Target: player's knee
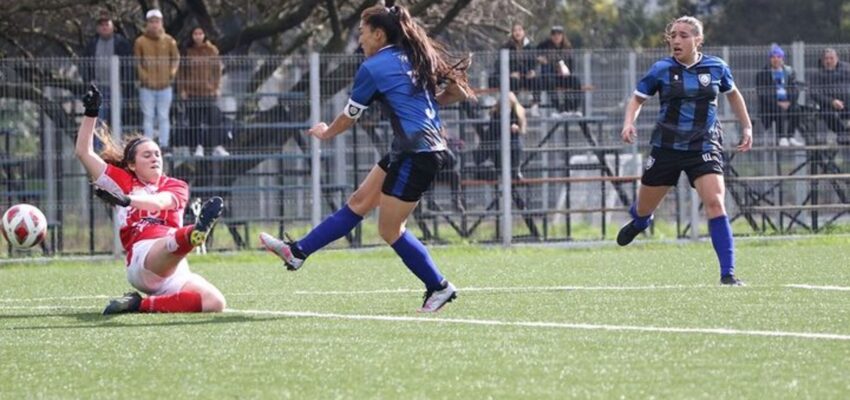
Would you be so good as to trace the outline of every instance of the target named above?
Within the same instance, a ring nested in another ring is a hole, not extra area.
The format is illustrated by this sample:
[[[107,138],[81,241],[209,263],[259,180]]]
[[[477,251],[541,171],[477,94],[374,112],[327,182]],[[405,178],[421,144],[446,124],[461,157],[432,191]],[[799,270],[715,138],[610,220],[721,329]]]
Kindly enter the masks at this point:
[[[379,200],[379,196],[373,196],[372,194],[366,193],[360,190],[356,190],[351,196],[348,201],[348,205],[350,209],[359,215],[364,216],[377,206],[377,201]]]
[[[402,231],[401,227],[396,225],[384,224],[379,224],[379,233],[381,237],[387,244],[392,245],[401,235]]]
[[[202,296],[202,306],[204,312],[223,312],[226,307],[226,301],[223,295],[216,293],[207,293]]]
[[[713,198],[705,202],[704,201],[704,205],[706,212],[709,217],[714,217],[726,214],[725,213],[725,208],[722,200],[718,197],[719,198]]]

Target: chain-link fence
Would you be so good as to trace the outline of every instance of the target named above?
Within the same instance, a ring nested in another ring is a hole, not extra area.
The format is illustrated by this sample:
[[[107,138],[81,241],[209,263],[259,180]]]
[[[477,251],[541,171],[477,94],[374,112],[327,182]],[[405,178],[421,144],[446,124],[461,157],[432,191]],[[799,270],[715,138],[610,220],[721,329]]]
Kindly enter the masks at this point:
[[[256,247],[260,229],[281,235],[285,229],[297,237],[342,204],[381,157],[388,152],[393,135],[392,125],[378,107],[371,107],[350,132],[319,144],[304,133],[315,121],[331,121],[342,110],[362,56],[352,55],[183,57],[180,62],[111,57],[106,59],[0,59],[0,209],[19,203],[35,204],[47,214],[50,232],[43,251],[70,254],[108,253],[116,250],[110,210],[92,197],[89,181],[74,154],[74,139],[83,109],[79,100],[91,81],[97,83],[105,97],[100,118],[116,138],[138,133],[156,138],[163,150],[167,174],[189,182],[193,199],[224,196],[228,208],[211,246],[217,249]],[[639,144],[626,146],[620,139],[624,107],[642,76],[654,62],[667,55],[663,49],[633,50],[570,49],[558,51],[476,52],[469,73],[479,99],[446,107],[439,112],[453,156],[407,225],[421,237],[433,241],[581,240],[610,238],[626,219],[626,210],[634,198],[659,104],[654,98],[645,104],[638,120]],[[825,95],[850,95],[850,69],[843,78],[826,82],[820,60],[825,48],[834,48],[839,58],[850,57],[850,47],[795,43],[785,47],[785,62],[796,75],[796,83],[769,68],[769,46],[706,48],[703,52],[725,58],[747,103],[755,128],[755,147],[751,153],[736,154],[739,126],[724,97],[718,103],[727,153],[727,208],[737,235],[769,232],[818,231],[841,220],[849,208],[847,198],[848,113],[822,101]],[[701,233],[689,227],[705,225],[686,181],[660,206],[657,221],[666,221],[667,235],[684,236]],[[342,245],[380,244],[374,222],[367,218]],[[765,99],[777,94],[779,78],[792,106],[778,113]]]

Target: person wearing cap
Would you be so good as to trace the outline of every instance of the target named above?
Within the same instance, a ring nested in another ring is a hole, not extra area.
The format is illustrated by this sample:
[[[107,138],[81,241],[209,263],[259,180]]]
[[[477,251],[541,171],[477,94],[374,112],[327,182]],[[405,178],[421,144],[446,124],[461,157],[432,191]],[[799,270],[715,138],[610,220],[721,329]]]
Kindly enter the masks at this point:
[[[96,34],[87,42],[82,54],[85,59],[81,71],[85,83],[95,83],[102,91],[104,95],[102,108],[99,117],[109,123],[111,117],[109,96],[111,92],[109,88],[111,80],[110,75],[112,56],[125,57],[133,56],[131,44],[126,37],[115,31],[115,27],[109,13],[101,12],[98,16],[96,23]],[[131,69],[121,68],[120,80],[122,84],[122,96],[126,97],[130,95],[129,91],[133,79]],[[127,113],[122,111],[122,116],[126,117]]]
[[[812,88],[810,93],[812,99],[820,108],[820,116],[825,122],[828,128],[837,135],[837,143],[841,145],[850,145],[850,129],[848,125],[850,121],[850,65],[839,60],[837,51],[833,48],[826,48],[822,53],[819,67],[810,80]]]
[[[549,90],[549,100],[554,107],[553,117],[559,117],[567,114],[581,112],[582,105],[581,84],[579,79],[574,73],[574,63],[571,50],[573,46],[565,35],[563,26],[556,25],[551,28],[549,37],[538,44],[537,48],[540,52],[537,60],[540,66],[542,83],[545,90]]]
[[[765,130],[769,130],[774,123],[779,146],[786,147],[790,145],[795,146],[801,146],[806,144],[794,137],[794,131],[798,124],[796,115],[798,112],[797,103],[799,92],[795,73],[793,69],[784,63],[785,55],[783,50],[778,44],[773,44],[768,54],[769,62],[756,76],[756,82],[759,105],[760,118]]]
[[[143,116],[143,132],[146,137],[153,138],[154,134],[154,119],[158,123],[159,144],[167,154],[170,144],[170,111],[173,95],[172,85],[177,75],[180,58],[176,40],[165,32],[163,26],[163,15],[159,9],[151,9],[146,14],[146,21],[145,32],[135,40],[134,53],[137,60],[140,88],[140,99]]]

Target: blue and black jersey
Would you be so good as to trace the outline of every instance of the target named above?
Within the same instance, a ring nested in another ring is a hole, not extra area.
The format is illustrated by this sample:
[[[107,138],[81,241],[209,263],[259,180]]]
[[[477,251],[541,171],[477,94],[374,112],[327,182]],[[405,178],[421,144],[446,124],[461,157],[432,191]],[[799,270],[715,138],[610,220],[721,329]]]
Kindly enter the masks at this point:
[[[728,92],[735,87],[731,72],[727,64],[720,58],[701,54],[699,59],[694,65],[685,66],[672,57],[668,57],[656,62],[638,84],[635,94],[644,99],[660,93],[660,111],[650,144],[656,147],[687,151],[703,151],[722,150],[722,128],[717,116],[717,102],[718,94]]]
[[[392,154],[429,152],[446,150],[447,146],[441,134],[442,125],[439,116],[439,109],[434,96],[425,89],[415,86],[412,68],[404,51],[394,46],[386,46],[363,62],[356,75],[350,99],[345,111],[350,118],[358,118],[373,101],[379,101],[383,106],[385,113],[390,119],[394,134]]]

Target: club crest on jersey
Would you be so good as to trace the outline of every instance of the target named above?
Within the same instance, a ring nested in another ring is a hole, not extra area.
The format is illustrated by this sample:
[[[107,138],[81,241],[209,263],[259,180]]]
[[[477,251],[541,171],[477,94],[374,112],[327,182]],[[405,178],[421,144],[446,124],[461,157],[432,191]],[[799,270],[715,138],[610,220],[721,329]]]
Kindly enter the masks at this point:
[[[648,170],[653,166],[655,161],[654,157],[650,156],[649,156],[646,161],[645,165],[645,169]]]
[[[705,87],[709,85],[711,82],[711,75],[706,73],[707,74],[700,74],[698,75],[698,79],[701,85]]]

